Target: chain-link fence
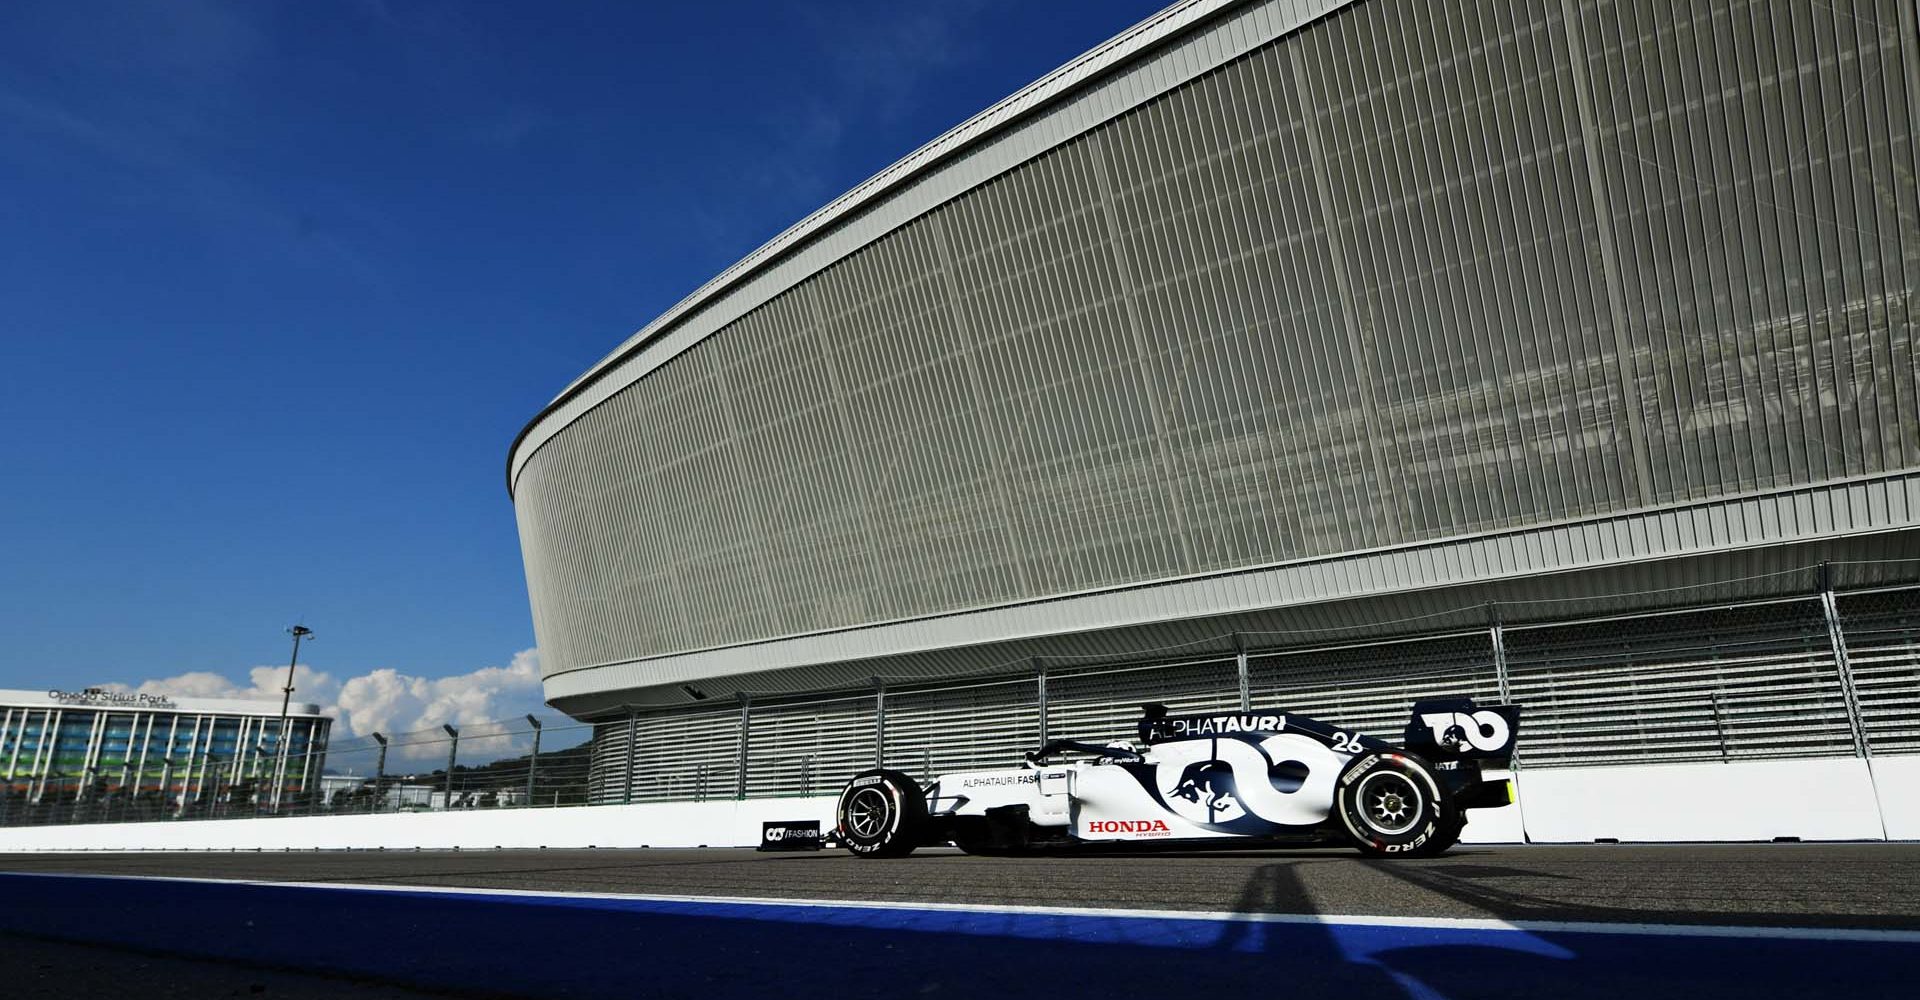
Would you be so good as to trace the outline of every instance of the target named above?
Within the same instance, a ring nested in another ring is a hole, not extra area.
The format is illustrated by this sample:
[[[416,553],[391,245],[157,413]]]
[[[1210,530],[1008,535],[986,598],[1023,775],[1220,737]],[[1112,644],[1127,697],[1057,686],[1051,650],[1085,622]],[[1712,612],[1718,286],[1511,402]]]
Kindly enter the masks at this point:
[[[0,794],[0,826],[355,814],[463,809],[546,807],[587,804],[591,727],[561,716],[533,717],[395,733],[293,745],[282,755],[269,743],[233,747],[226,752],[194,751],[179,757],[150,755],[136,763],[131,740],[121,744],[121,760],[102,750],[93,765],[72,770],[16,768]],[[24,718],[3,735],[10,744],[30,750],[29,759],[58,736]]]

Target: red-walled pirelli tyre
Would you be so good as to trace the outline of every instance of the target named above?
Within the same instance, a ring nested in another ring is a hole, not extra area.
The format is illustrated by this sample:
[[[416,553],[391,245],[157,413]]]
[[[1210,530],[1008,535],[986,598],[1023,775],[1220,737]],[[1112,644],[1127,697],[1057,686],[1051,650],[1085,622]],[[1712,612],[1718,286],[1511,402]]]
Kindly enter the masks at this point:
[[[1456,843],[1465,821],[1428,764],[1416,756],[1392,752],[1366,755],[1353,760],[1342,774],[1336,792],[1335,811],[1355,845],[1366,854],[1387,857],[1428,856],[1440,854]]]
[[[927,810],[924,794],[916,782],[903,773],[887,769],[872,769],[855,776],[842,791],[837,804],[836,817],[839,839],[857,857],[905,857],[918,846],[926,824]]]

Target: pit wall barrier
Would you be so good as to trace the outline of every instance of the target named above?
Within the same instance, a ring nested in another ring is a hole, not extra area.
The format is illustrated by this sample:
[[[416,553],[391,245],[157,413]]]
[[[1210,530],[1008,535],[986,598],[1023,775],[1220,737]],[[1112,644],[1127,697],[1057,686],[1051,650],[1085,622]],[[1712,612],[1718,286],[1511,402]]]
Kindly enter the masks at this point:
[[[1469,843],[1545,843],[1818,840],[1920,840],[1920,756],[1858,758],[1526,770],[1517,773],[1517,805],[1475,813],[1463,839]],[[203,850],[419,849],[747,847],[759,844],[762,822],[819,820],[830,827],[834,796],[532,809],[463,810],[372,815],[271,818],[0,828],[0,852]]]

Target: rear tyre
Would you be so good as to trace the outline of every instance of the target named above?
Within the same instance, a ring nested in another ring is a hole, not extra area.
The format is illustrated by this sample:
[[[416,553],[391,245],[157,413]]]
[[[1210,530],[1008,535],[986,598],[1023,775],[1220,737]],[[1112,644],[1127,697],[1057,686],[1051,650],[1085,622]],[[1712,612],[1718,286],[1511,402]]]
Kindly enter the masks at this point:
[[[872,769],[855,776],[842,791],[837,804],[836,817],[839,839],[854,855],[862,857],[904,857],[918,847],[926,824],[927,812],[924,794],[916,782],[901,772],[885,769]]]
[[[1465,819],[1446,794],[1428,764],[1419,758],[1401,752],[1362,756],[1351,763],[1341,777],[1336,796],[1335,810],[1354,845],[1366,854],[1385,857],[1434,856],[1456,844]]]

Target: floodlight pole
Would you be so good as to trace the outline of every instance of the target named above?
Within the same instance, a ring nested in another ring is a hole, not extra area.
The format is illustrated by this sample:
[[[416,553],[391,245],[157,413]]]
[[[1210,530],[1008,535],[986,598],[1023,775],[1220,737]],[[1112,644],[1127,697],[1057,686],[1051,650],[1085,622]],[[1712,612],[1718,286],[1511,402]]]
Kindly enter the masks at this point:
[[[373,804],[371,811],[378,812],[384,793],[383,789],[385,764],[387,754],[388,738],[377,732],[373,732],[372,737],[379,745],[374,786]]]
[[[542,725],[538,718],[529,713],[525,716],[533,729],[533,741],[528,766],[527,787],[526,794],[528,806],[533,806],[535,786],[535,774],[537,767],[542,731]]]
[[[286,683],[283,689],[283,701],[279,719],[279,727],[275,735],[276,764],[274,773],[275,785],[272,797],[272,807],[274,814],[279,812],[285,778],[287,736],[291,694],[295,691],[294,679],[301,640],[314,637],[313,631],[302,624],[297,624],[285,630],[293,637],[293,645]]]
[[[459,734],[459,730],[449,724],[443,724],[443,728],[450,737],[451,741],[445,781],[446,807],[450,811],[453,807],[452,789]]]

